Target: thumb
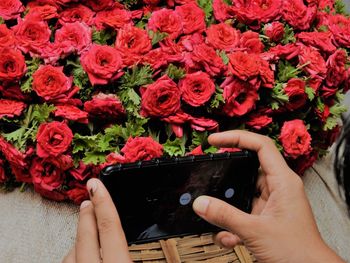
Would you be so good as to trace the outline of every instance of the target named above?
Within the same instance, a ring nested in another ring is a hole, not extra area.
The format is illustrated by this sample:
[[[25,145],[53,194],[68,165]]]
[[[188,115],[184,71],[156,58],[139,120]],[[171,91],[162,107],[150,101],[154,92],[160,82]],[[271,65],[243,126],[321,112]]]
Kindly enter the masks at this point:
[[[218,199],[207,196],[200,196],[194,201],[193,206],[194,211],[201,217],[205,220],[212,224],[236,234],[242,238],[246,237],[245,233],[252,231],[252,226],[254,226],[254,216],[248,214],[232,206],[225,202]]]

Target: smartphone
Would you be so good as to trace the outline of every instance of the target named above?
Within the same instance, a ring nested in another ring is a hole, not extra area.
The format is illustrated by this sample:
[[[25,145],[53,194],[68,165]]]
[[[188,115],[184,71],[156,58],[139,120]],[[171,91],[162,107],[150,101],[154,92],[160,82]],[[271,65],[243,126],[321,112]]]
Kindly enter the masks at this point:
[[[197,156],[189,156],[177,158],[163,158],[134,163],[113,165],[105,168],[101,173],[100,178],[107,188],[118,210],[126,237],[129,244],[139,244],[173,237],[221,231],[217,227],[209,224],[197,216],[192,209],[192,203],[198,196],[207,195],[218,198],[246,212],[250,212],[253,198],[255,193],[259,163],[256,153],[244,150],[239,152],[212,154]]]

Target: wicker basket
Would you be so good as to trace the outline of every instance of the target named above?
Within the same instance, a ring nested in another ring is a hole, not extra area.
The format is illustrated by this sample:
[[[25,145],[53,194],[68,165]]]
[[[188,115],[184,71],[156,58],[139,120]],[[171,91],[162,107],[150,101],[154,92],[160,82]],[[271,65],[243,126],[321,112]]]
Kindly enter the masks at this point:
[[[176,238],[140,245],[133,245],[129,247],[132,258],[134,262],[155,263],[170,263],[193,262],[231,263],[247,263],[256,262],[252,255],[247,250],[244,246],[237,246],[234,250],[224,249],[217,246],[213,243],[211,235],[204,235],[200,236],[189,236],[181,238]]]

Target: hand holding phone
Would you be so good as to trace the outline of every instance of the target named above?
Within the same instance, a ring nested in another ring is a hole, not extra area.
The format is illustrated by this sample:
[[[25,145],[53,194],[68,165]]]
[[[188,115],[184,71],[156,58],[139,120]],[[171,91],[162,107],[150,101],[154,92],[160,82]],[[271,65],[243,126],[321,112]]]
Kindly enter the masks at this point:
[[[149,161],[127,164],[120,164],[107,167],[102,171],[101,177],[118,209],[126,236],[129,243],[141,243],[178,236],[219,231],[219,228],[209,224],[196,215],[192,209],[192,204],[195,198],[202,195],[209,195],[223,200],[245,211],[250,212],[252,199],[254,195],[259,164],[255,153],[247,151],[229,153],[213,154],[198,156],[189,156],[177,158],[162,158]]]

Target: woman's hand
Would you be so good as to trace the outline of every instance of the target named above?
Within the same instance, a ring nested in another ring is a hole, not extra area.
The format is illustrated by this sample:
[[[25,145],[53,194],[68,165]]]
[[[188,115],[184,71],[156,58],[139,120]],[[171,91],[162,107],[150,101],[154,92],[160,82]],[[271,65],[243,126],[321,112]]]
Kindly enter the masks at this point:
[[[272,141],[264,136],[244,131],[230,131],[209,136],[209,144],[220,147],[236,147],[256,151],[260,160],[262,174],[259,178],[257,187],[261,194],[253,203],[253,210],[251,216],[224,202],[214,198],[203,196],[196,199],[193,205],[195,212],[207,221],[227,230],[216,235],[213,240],[221,246],[231,248],[238,244],[243,243],[255,256],[259,262],[343,262],[323,241],[320,235],[309,203],[306,196],[301,179],[289,168]]]
[[[71,250],[62,263],[96,263],[100,262],[107,263],[123,263],[132,262],[130,256],[126,240],[116,208],[105,186],[97,179],[90,179],[87,184],[87,188],[90,194],[91,201],[84,201],[81,205],[75,246]]]

